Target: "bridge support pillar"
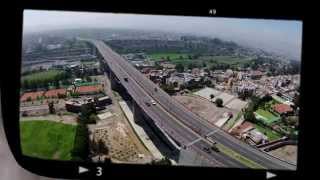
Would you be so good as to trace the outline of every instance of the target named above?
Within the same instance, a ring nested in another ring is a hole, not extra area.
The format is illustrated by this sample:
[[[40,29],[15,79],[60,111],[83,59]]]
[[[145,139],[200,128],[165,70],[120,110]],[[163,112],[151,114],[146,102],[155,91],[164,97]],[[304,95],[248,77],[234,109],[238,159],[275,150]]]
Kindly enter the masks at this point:
[[[114,75],[110,70],[108,74],[111,84],[111,89],[113,90],[117,90],[118,86],[118,82],[116,81],[118,81],[115,75]]]
[[[136,122],[138,122],[145,117],[142,116],[142,112],[141,109],[138,105],[133,99],[132,101],[132,109],[135,123]]]

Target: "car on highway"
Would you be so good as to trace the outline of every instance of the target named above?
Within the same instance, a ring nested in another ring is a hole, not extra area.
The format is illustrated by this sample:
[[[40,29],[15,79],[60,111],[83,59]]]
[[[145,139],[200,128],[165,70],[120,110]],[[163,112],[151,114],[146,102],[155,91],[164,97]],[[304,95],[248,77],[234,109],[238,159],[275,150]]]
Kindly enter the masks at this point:
[[[220,152],[219,148],[215,145],[214,145],[210,147],[212,148],[211,149],[216,152]]]
[[[203,150],[208,153],[212,153],[211,152],[210,148],[206,147],[203,147]]]
[[[128,82],[128,78],[126,77],[123,79],[127,82]]]
[[[152,105],[148,102],[146,102],[144,103],[148,106]]]
[[[153,100],[151,100],[151,104],[154,105],[156,105],[156,102]]]

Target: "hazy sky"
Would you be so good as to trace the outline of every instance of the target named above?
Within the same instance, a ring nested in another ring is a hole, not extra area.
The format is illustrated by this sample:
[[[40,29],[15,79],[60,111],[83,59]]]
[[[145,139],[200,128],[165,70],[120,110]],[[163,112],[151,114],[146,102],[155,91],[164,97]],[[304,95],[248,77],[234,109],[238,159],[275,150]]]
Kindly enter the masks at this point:
[[[152,30],[168,31],[186,33],[191,33],[197,35],[203,35],[215,37],[219,37],[225,40],[231,40],[236,42],[254,47],[289,55],[300,60],[302,37],[302,22],[298,21],[276,20],[250,19],[228,18],[195,17],[173,16],[143,15],[128,14],[106,13],[69,12],[63,11],[50,11],[26,10],[24,13],[24,32],[34,32],[46,30],[78,28],[122,28]]]

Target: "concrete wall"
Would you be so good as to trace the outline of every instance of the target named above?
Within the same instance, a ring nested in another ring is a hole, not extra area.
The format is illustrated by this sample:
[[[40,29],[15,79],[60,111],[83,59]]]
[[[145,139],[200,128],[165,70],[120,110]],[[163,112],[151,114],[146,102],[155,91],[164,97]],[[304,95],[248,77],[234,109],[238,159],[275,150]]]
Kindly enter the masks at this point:
[[[133,108],[134,118],[136,122],[141,121],[143,121],[148,124],[148,125],[167,146],[172,152],[178,156],[179,156],[180,152],[180,148],[179,147],[164,131],[154,123],[154,121],[138,106],[134,101],[132,104]]]

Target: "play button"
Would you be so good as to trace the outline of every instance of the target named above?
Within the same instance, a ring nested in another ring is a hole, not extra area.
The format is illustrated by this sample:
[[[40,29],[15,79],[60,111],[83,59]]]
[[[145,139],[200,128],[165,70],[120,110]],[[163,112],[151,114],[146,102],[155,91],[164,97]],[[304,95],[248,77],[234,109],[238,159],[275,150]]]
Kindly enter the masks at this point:
[[[79,171],[79,174],[89,171],[88,169],[83,167],[79,166],[78,173]]]
[[[276,174],[274,174],[270,172],[266,172],[266,179],[270,179],[271,178],[276,177]]]

